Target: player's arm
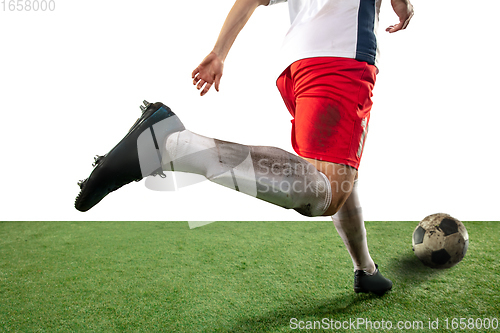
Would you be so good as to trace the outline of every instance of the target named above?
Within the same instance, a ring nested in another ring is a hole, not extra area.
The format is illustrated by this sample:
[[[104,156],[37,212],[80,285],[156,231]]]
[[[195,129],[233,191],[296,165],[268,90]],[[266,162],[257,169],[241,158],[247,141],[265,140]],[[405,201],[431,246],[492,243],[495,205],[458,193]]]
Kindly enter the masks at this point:
[[[193,84],[196,85],[198,90],[202,89],[200,95],[202,96],[206,94],[215,82],[215,89],[219,92],[219,86],[223,71],[223,65],[228,53],[236,38],[251,16],[256,8],[261,5],[268,5],[270,0],[236,0],[225,21],[219,35],[216,43],[213,49],[210,53],[192,73]]]
[[[413,7],[409,0],[391,0],[391,4],[395,13],[396,13],[400,20],[399,24],[392,25],[387,28],[386,31],[393,33],[400,30],[406,29],[406,28],[414,14]]]

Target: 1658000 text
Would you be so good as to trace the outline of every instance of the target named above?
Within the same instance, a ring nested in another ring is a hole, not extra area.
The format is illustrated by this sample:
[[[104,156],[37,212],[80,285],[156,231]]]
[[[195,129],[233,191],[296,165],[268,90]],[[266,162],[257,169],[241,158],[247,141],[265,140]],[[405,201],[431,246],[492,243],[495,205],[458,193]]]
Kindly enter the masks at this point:
[[[35,11],[33,12],[42,11],[54,11],[56,7],[55,0],[11,0],[5,1],[7,0],[1,0],[1,10],[5,12],[5,11],[12,12],[26,12]]]

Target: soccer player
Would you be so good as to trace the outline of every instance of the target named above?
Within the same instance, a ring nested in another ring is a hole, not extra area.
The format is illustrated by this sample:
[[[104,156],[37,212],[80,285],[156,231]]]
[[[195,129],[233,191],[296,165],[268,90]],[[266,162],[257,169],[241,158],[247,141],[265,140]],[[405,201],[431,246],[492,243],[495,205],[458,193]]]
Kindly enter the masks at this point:
[[[205,137],[187,130],[176,115],[162,103],[144,103],[143,113],[122,141],[107,154],[96,158],[95,168],[89,178],[79,183],[81,189],[74,206],[82,212],[90,209],[109,193],[134,180],[139,180],[148,175],[162,175],[162,171],[181,171],[199,174],[214,182],[308,216],[331,216],[335,226],[350,254],[354,265],[354,292],[372,292],[381,295],[392,288],[392,282],[383,276],[369,254],[363,217],[357,193],[358,170],[368,129],[370,115],[372,90],[376,80],[378,53],[376,35],[381,0],[289,0],[291,27],[285,38],[282,57],[283,71],[277,81],[278,88],[292,117],[292,145],[298,156],[274,147],[247,146]],[[193,83],[204,96],[213,85],[218,90],[223,71],[224,61],[235,39],[258,6],[276,4],[287,0],[236,0],[224,23],[214,48],[192,73]],[[413,15],[413,8],[408,0],[391,0],[391,4],[401,22],[386,29],[390,33],[405,29]]]

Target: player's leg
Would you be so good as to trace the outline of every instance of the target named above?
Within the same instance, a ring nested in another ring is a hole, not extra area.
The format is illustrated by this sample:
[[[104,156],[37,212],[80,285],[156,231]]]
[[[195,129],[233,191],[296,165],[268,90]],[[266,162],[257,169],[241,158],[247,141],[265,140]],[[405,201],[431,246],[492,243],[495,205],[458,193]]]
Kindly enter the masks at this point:
[[[182,171],[200,174],[212,181],[285,208],[291,208],[307,216],[320,216],[330,207],[331,199],[330,184],[326,176],[305,160],[295,155],[274,147],[248,146],[204,137],[186,130],[176,115],[167,107],[161,103],[152,104],[145,102],[142,115],[132,127],[127,135],[107,154],[96,159],[95,168],[89,178],[79,183],[81,190],[75,202],[75,207],[81,211],[87,211],[101,201],[106,195],[135,180],[139,180],[151,174],[161,174],[162,170]]]
[[[343,241],[352,259],[355,271],[362,270],[372,275],[376,268],[375,264],[369,253],[367,242],[366,231],[358,194],[358,171],[349,166],[311,159],[306,159],[329,178],[331,183],[332,195],[337,200],[332,200],[332,204],[323,215],[332,217],[336,229]]]
[[[354,270],[362,270],[370,274],[374,272],[376,268],[368,250],[366,232],[363,216],[358,194],[358,174],[357,170],[349,166],[311,159],[306,159],[330,179],[332,191],[332,196],[338,200],[332,200],[332,204],[323,215],[332,217],[336,229],[351,256],[353,262]]]
[[[344,204],[332,218],[336,229],[351,256],[353,262],[354,270],[363,270],[371,275],[376,269],[375,264],[369,253],[367,242],[366,231],[357,189],[358,185],[357,176],[354,182],[353,189],[351,193]]]
[[[370,98],[375,79],[375,68],[349,59],[328,59],[308,59],[293,64],[281,80],[279,87],[286,104],[294,118],[293,123],[292,140],[295,151],[314,165],[329,178],[332,190],[332,197],[337,198],[323,215],[332,215],[336,228],[352,258],[355,272],[354,288],[356,292],[374,292],[380,294],[392,288],[392,282],[381,275],[369,254],[365,227],[357,192],[356,178],[367,132],[371,102]],[[293,83],[293,92],[286,86],[286,82]]]
[[[372,259],[369,252],[367,241],[367,236],[361,207],[358,195],[357,182],[358,172],[354,168],[344,165],[311,159],[307,159],[310,163],[314,165],[330,179],[333,200],[331,205],[323,215],[327,216],[331,216],[337,231],[344,243],[351,257],[353,263],[355,275],[354,282],[354,290],[357,292],[373,292],[381,295],[392,288],[392,282],[384,277],[378,270],[377,266]]]
[[[374,292],[378,294],[383,294],[388,290],[392,289],[392,281],[383,277],[379,271],[377,266],[372,259],[369,252],[366,233],[362,211],[358,195],[357,182],[357,174],[352,192],[344,204],[336,214],[331,216],[338,233],[341,237],[352,259],[355,273],[354,284],[354,290],[357,292]]]
[[[353,168],[343,165],[311,159],[306,159],[315,166],[330,179],[333,200],[331,205],[323,215],[331,216],[335,227],[339,235],[343,241],[351,257],[353,263],[355,275],[354,280],[354,288],[355,292],[372,292],[381,295],[392,288],[392,281],[386,278],[378,271],[378,267],[371,258],[368,247],[366,231],[360,203],[358,195],[357,182],[358,172]]]
[[[351,256],[353,262],[354,270],[362,270],[372,274],[375,270],[375,264],[370,255],[368,250],[365,226],[358,194],[358,170],[347,166],[306,158],[309,162],[313,164],[331,180],[332,195],[343,198],[345,200],[338,200],[336,204],[332,203],[331,207],[323,214],[326,216],[331,216],[335,226],[347,249]],[[339,174],[346,175],[346,177],[339,177]]]
[[[331,206],[332,196],[329,180],[310,163],[295,155],[278,148],[262,146],[248,146],[205,137],[189,131],[185,130],[170,135],[166,141],[162,155],[162,163],[164,171],[180,171],[204,175],[208,180],[288,209],[293,209],[306,216],[321,216]]]

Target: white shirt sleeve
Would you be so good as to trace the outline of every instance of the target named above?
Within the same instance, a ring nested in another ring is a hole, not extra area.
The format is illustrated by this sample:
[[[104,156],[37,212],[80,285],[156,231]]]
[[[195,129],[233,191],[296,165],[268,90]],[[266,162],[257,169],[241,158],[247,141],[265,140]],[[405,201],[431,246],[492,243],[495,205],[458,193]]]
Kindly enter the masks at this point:
[[[287,0],[270,0],[269,4],[267,4],[269,5],[267,6],[276,4],[280,3],[287,2]]]

